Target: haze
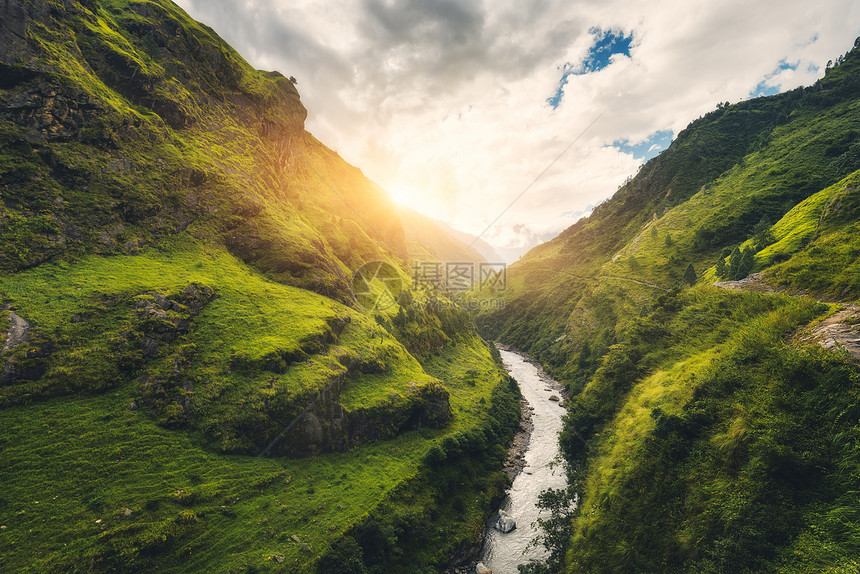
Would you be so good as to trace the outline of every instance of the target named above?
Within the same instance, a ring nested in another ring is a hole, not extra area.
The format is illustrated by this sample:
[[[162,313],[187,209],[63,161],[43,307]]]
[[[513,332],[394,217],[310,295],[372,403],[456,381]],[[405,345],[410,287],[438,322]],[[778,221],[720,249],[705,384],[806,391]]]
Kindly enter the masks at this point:
[[[612,194],[646,160],[660,152],[687,123],[723,102],[776,93],[807,84],[822,76],[827,62],[850,49],[857,32],[860,5],[849,0],[818,2],[693,2],[685,0],[644,3],[615,1],[459,2],[448,0],[381,0],[290,2],[231,0],[178,0],[192,16],[210,25],[255,66],[294,76],[309,114],[307,129],[389,191],[396,201],[482,237],[511,259],[566,228]],[[496,222],[496,218],[533,182],[521,199]],[[542,178],[535,180],[567,147],[571,146]]]

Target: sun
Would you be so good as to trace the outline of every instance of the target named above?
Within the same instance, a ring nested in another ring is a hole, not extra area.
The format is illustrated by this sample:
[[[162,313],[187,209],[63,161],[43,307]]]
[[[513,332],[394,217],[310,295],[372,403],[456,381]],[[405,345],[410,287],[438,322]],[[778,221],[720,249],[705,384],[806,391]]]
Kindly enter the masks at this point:
[[[390,197],[397,203],[402,206],[415,207],[417,203],[419,203],[422,196],[421,192],[410,186],[401,184],[396,184],[387,188]]]

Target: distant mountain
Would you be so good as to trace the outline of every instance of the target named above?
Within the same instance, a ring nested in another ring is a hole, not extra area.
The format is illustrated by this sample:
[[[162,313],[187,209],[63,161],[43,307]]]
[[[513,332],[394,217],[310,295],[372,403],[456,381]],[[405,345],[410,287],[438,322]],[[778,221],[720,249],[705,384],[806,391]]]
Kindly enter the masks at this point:
[[[440,221],[428,217],[408,208],[399,206],[396,211],[403,226],[404,234],[410,258],[415,259],[428,259],[443,262],[458,262],[487,263],[487,259],[477,247],[482,247],[486,251],[494,253],[489,245],[470,245],[474,237],[459,231]]]
[[[494,263],[504,262],[506,259],[499,254],[489,243],[471,234],[455,229],[448,224],[442,221],[433,219],[434,223],[451,235],[468,246],[470,246],[480,253],[487,262]]]
[[[528,247],[515,247],[503,248],[501,247],[496,249],[501,258],[500,260],[512,263],[516,262],[532,248]]]

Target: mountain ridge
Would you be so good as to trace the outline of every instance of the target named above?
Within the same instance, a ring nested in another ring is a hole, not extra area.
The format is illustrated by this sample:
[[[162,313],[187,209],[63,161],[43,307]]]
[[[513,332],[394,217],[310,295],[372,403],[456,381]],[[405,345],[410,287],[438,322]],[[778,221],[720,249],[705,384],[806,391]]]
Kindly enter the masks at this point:
[[[852,472],[860,463],[852,448],[852,422],[843,416],[858,398],[858,366],[826,329],[838,328],[842,340],[860,336],[850,312],[860,294],[857,236],[860,52],[856,46],[812,86],[736,104],[723,105],[687,126],[665,152],[648,162],[614,196],[553,240],[536,248],[509,269],[505,311],[489,310],[477,317],[483,333],[532,353],[568,390],[571,405],[561,441],[568,466],[571,488],[545,500],[554,519],[545,523],[549,566],[531,565],[531,572],[612,572],[623,571],[702,572],[775,572],[848,571],[856,567],[857,505],[849,499],[857,484]],[[728,280],[761,287],[748,291],[719,289]],[[831,519],[838,514],[845,518],[838,526]]]

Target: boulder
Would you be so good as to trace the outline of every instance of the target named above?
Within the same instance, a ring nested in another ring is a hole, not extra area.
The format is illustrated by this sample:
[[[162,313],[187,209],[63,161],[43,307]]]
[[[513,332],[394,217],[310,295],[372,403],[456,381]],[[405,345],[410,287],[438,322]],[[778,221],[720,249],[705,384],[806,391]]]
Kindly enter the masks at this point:
[[[5,341],[2,350],[0,354],[4,354],[8,351],[20,344],[29,340],[27,333],[30,327],[29,323],[14,312],[10,310],[9,315],[9,326]]]
[[[483,562],[479,562],[476,566],[475,570],[476,574],[492,574],[492,571],[483,564]]]
[[[558,402],[560,401],[560,397],[557,396],[557,395],[553,395],[549,397],[549,400],[554,402]]]
[[[509,515],[506,511],[500,510],[498,519],[494,525],[495,528],[503,533],[508,533],[516,528],[516,522],[514,518]]]

